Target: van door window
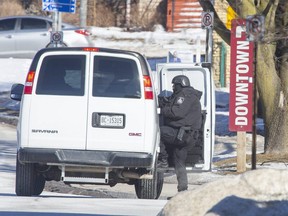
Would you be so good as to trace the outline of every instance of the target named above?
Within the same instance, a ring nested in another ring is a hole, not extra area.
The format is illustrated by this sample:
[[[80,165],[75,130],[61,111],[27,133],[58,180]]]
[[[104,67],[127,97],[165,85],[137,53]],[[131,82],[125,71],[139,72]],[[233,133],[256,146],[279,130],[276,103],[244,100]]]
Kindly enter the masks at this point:
[[[60,56],[49,56],[45,57],[42,63],[40,70],[36,91],[36,94],[53,95],[65,95],[84,96],[85,71],[85,55],[62,55]]]
[[[139,78],[139,74],[136,63],[134,60],[122,58],[101,56],[94,56],[93,83],[93,96],[104,97],[132,98],[141,98],[140,83]]]

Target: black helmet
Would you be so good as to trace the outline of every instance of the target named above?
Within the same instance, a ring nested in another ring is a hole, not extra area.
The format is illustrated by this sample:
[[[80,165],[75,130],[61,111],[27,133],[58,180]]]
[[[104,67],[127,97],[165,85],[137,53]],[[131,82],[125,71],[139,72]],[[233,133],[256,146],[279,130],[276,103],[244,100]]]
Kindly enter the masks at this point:
[[[173,84],[179,84],[183,87],[187,87],[190,86],[190,82],[188,78],[189,77],[187,77],[184,75],[177,75],[179,76],[175,76],[172,81]]]

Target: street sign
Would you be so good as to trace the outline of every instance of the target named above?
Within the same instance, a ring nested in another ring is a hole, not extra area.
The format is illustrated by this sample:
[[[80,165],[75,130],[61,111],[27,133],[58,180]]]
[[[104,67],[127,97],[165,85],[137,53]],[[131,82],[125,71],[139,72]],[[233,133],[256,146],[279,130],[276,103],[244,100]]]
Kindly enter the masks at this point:
[[[67,4],[76,4],[76,0],[43,0],[43,3],[52,3]]]
[[[201,21],[202,19],[201,26],[204,29],[211,28],[213,27],[214,17],[214,13],[212,12],[202,12],[202,16]]]
[[[43,11],[56,11],[60,12],[75,13],[75,6],[69,5],[65,5],[50,3],[52,4],[43,4]]]
[[[251,16],[247,16],[246,24],[247,38],[250,41],[260,41],[263,39],[265,30],[265,17],[262,15],[255,15]]]
[[[247,40],[246,31],[246,19],[232,19],[231,40],[231,52],[230,75],[230,91],[229,114],[229,131],[243,131],[250,132],[252,131],[253,113],[253,88],[254,82],[253,78],[254,66],[253,62],[254,60],[254,43]]]
[[[59,31],[55,32],[51,32],[50,42],[53,43],[59,43],[63,42],[63,33],[62,31]]]
[[[76,11],[76,0],[42,0],[42,10],[45,11],[53,11],[71,13],[75,13]]]

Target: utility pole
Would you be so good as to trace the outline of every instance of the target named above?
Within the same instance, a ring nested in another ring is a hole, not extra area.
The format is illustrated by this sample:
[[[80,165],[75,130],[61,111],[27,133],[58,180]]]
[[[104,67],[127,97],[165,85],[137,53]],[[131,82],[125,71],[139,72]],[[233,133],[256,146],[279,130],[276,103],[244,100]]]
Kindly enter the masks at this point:
[[[86,27],[87,23],[87,1],[89,0],[81,0],[80,3],[80,26],[82,27]]]
[[[131,4],[131,0],[126,0],[126,26],[129,31],[130,28],[130,18]]]
[[[262,15],[254,15],[252,16],[247,16],[247,24],[246,29],[248,37],[248,40],[253,42],[254,44],[254,84],[253,95],[254,99],[253,116],[253,121],[252,152],[252,157],[251,159],[252,169],[256,169],[256,164],[257,160],[256,156],[257,152],[257,130],[256,126],[257,120],[257,56],[258,42],[262,42],[265,32],[265,17]]]
[[[211,28],[209,28],[205,31],[207,31],[206,33],[208,36],[208,48],[207,52],[208,56],[207,55],[208,59],[207,57],[208,62],[210,62],[212,66],[212,62],[213,56],[212,58],[213,52],[213,31],[214,17],[214,13],[212,13],[212,24]],[[215,5],[214,0],[210,0],[212,5],[214,6]]]
[[[53,19],[52,28],[53,32],[60,31],[62,30],[62,19],[61,12],[57,11],[55,11],[52,15]]]
[[[212,58],[213,40],[213,34],[214,16],[214,12],[211,12],[209,9],[208,11],[204,11],[202,12],[201,21],[201,27],[206,30],[206,45],[205,58],[205,62],[208,62],[212,64]],[[214,8],[214,0],[208,0],[213,6]]]
[[[212,52],[213,42],[212,35],[214,19],[214,14],[215,13],[207,11],[209,12],[202,12],[202,24],[201,24],[203,29],[206,29],[206,45],[205,62],[213,63],[212,62]]]

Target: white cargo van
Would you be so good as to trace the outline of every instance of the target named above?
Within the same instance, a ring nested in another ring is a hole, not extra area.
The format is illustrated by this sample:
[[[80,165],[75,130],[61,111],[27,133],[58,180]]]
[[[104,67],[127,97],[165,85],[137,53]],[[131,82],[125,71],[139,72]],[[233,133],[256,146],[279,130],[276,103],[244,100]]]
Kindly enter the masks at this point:
[[[21,107],[18,126],[18,142],[16,176],[16,195],[21,196],[39,195],[43,191],[45,182],[50,180],[63,181],[67,183],[82,183],[105,184],[112,186],[118,183],[125,183],[134,185],[138,198],[157,199],[160,195],[163,183],[163,173],[157,173],[156,164],[159,147],[159,124],[157,110],[157,98],[152,81],[150,68],[145,58],[139,53],[127,51],[99,48],[48,48],[38,52],[32,61],[25,85],[15,84],[11,91],[11,99],[21,100]]]
[[[168,97],[172,92],[172,78],[183,73],[189,78],[192,86],[204,93],[201,99],[203,118],[203,129],[199,141],[189,153],[187,160],[187,169],[193,171],[207,171],[211,169],[214,140],[214,117],[215,113],[213,80],[209,68],[204,64],[193,64],[173,63],[158,65],[157,72],[152,72],[145,58],[140,54],[136,52],[99,48],[49,48],[39,51],[35,56],[30,67],[25,84],[16,84],[11,87],[11,98],[15,100],[21,100],[21,107],[17,131],[18,146],[17,151],[16,182],[16,195],[21,196],[29,196],[42,194],[46,181],[54,180],[68,183],[103,184],[113,186],[119,183],[134,185],[137,198],[158,199],[162,190],[164,175],[162,171],[157,170],[157,159],[159,151],[160,134],[159,125],[159,109],[157,105],[157,94],[164,94]]]
[[[201,63],[197,64],[195,63],[191,64],[183,63],[166,63],[162,64],[158,64],[156,68],[156,73],[154,73],[153,79],[156,87],[156,91],[158,95],[166,96],[170,96],[173,92],[172,87],[172,80],[175,76],[180,75],[184,75],[188,77],[191,85],[196,89],[202,92],[201,103],[202,109],[203,123],[199,139],[197,143],[193,148],[189,150],[186,163],[186,169],[190,171],[210,171],[212,167],[213,151],[214,147],[215,115],[215,92],[213,79],[211,71],[211,65],[208,63]]]

